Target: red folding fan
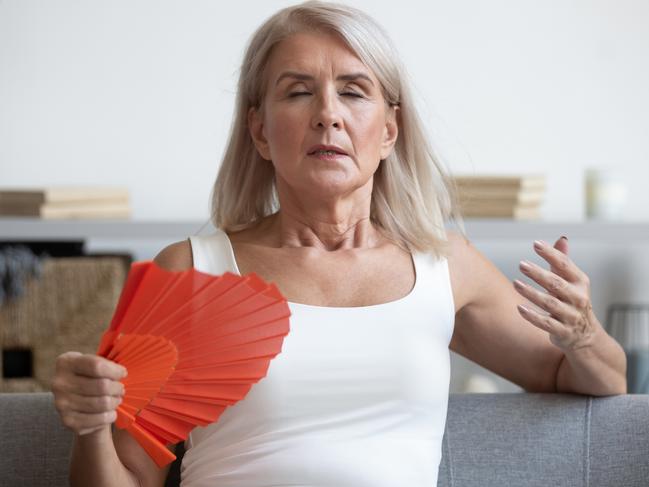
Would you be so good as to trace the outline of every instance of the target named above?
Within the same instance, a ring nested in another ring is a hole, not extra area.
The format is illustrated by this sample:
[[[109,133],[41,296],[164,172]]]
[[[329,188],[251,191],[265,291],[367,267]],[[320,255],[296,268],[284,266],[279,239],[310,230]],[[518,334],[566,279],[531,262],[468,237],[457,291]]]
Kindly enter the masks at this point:
[[[265,376],[271,359],[281,352],[282,343],[289,330],[290,311],[286,301],[274,284],[266,283],[254,273],[242,276],[227,272],[221,275],[206,274],[193,269],[181,272],[170,272],[162,269],[150,260],[132,265],[108,330],[102,335],[97,354],[124,366],[129,374],[121,381],[126,389],[122,402],[117,408],[116,426],[129,432],[161,468],[176,458],[165,446],[185,440],[193,428],[215,422],[226,408],[244,398],[253,384]]]

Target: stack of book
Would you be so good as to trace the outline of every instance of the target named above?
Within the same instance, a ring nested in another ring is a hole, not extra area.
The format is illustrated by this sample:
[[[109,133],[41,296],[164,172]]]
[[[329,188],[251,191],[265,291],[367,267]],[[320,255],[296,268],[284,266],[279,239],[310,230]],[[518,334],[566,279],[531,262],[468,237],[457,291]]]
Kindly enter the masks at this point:
[[[128,190],[124,188],[104,187],[49,187],[45,188],[27,188],[23,189],[9,188],[0,188],[0,216],[25,217],[38,217],[44,219],[88,219],[111,218],[129,218],[131,214]]]
[[[476,175],[472,176],[453,176],[459,192],[459,200],[462,213],[464,217],[473,218],[500,218],[523,219],[538,219],[540,215],[540,208],[543,202],[546,186],[545,177],[541,175]]]

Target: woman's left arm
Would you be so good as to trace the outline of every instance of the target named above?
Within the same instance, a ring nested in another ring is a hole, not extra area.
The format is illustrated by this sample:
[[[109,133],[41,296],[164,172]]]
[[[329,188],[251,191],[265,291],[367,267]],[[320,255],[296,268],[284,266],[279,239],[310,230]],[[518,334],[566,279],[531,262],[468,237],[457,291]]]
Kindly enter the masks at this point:
[[[557,371],[557,392],[575,393],[601,396],[627,393],[626,368],[626,356],[623,349],[604,329],[593,312],[590,297],[590,284],[588,276],[576,266],[568,256],[568,241],[562,236],[553,247],[544,242],[538,241],[534,244],[535,251],[550,264],[550,271],[530,262],[521,261],[520,271],[546,289],[547,293],[516,280],[513,285],[519,293],[549,314],[543,314],[522,305],[517,306],[522,317],[540,329],[549,333],[551,342],[565,353]]]

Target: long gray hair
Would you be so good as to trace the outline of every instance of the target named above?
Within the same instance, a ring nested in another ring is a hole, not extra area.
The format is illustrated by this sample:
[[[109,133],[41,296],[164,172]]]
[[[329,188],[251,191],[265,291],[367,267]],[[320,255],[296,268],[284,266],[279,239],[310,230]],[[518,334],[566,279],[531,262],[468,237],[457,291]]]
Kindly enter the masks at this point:
[[[363,11],[340,4],[311,0],[279,11],[266,20],[251,37],[244,56],[239,77],[235,112],[227,145],[211,195],[211,218],[214,226],[225,231],[234,232],[250,227],[279,209],[274,167],[259,156],[249,132],[247,118],[250,107],[261,109],[266,88],[266,67],[273,47],[293,33],[318,31],[338,35],[379,80],[386,103],[400,105],[397,112],[399,132],[393,151],[380,164],[374,175],[370,219],[385,236],[407,251],[430,252],[437,256],[447,254],[445,223],[451,220],[456,222],[464,234],[464,227],[458,204],[456,187],[428,142],[423,125],[415,108],[410,89],[404,76],[405,70],[385,30]]]

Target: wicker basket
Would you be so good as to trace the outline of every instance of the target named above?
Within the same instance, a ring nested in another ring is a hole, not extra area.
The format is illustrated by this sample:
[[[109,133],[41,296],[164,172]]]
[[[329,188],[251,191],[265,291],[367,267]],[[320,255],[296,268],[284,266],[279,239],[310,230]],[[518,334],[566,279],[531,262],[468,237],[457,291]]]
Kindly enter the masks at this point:
[[[0,307],[0,346],[3,355],[0,364],[0,392],[30,392],[49,391],[57,357],[64,352],[73,350],[85,353],[95,353],[102,333],[106,329],[111,318],[132,261],[129,256],[93,256],[88,257],[50,258],[44,261],[41,276],[26,283],[24,295],[17,299],[9,300]],[[16,362],[28,365],[16,374],[15,366]],[[9,360],[13,365],[9,371]]]

